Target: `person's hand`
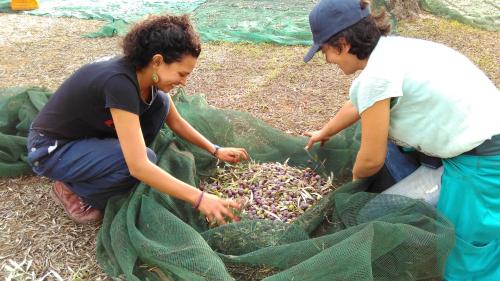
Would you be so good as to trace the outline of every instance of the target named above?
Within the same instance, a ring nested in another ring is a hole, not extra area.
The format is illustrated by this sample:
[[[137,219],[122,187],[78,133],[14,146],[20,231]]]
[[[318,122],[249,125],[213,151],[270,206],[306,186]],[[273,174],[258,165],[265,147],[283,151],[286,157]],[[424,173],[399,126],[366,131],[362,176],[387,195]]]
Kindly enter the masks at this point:
[[[197,209],[202,212],[207,218],[207,222],[216,222],[219,224],[226,224],[225,218],[228,218],[232,221],[239,221],[239,217],[238,217],[232,213],[231,208],[238,209],[238,211],[241,207],[241,204],[232,200],[228,199],[222,199],[214,195],[205,193]]]
[[[244,148],[243,148],[222,147],[217,151],[217,152],[215,156],[219,159],[225,162],[236,163],[237,163],[242,160],[248,160],[249,156],[247,152]]]
[[[305,145],[305,149],[309,150],[316,142],[321,142],[321,146],[322,146],[326,143],[325,142],[329,140],[331,136],[329,136],[323,135],[322,131],[313,131],[311,132],[305,132],[304,135],[310,137],[306,146]]]

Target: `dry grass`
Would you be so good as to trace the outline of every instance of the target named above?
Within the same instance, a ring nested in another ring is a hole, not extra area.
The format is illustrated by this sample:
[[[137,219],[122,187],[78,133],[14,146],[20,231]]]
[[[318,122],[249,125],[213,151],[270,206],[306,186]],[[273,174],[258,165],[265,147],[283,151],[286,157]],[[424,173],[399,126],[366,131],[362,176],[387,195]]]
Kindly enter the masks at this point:
[[[47,192],[52,183],[48,179],[34,176],[27,176],[15,178],[0,178],[0,197],[3,198],[0,210],[0,277],[18,277],[12,280],[38,280],[45,275],[47,280],[59,280],[58,275],[65,280],[83,278],[87,280],[103,280],[107,277],[98,267],[95,258],[95,243],[98,227],[89,225],[85,226],[77,225],[64,215],[62,209],[51,200]]]
[[[302,63],[302,58],[307,48],[302,46],[281,46],[262,44],[205,43],[198,67],[192,75],[187,88],[188,93],[204,93],[212,105],[249,112],[282,130],[296,135],[306,130],[318,128],[332,116],[346,100],[351,78],[341,75],[336,67],[324,64],[319,55],[309,64]],[[63,210],[53,204],[46,193],[52,182],[43,178],[30,176],[15,178],[0,178],[2,203],[0,210],[0,278],[14,272],[21,276],[19,280],[34,280],[48,274],[45,280],[59,280],[56,274],[65,280],[98,280],[106,278],[95,262],[95,238],[98,228],[77,226],[64,216]],[[82,34],[95,31],[103,24],[97,21],[62,18],[57,19],[15,14],[0,14],[0,53],[0,87],[27,85],[45,86],[53,90],[71,73],[83,64],[100,57],[119,53],[119,38],[103,38],[97,39],[81,38]],[[499,33],[477,30],[454,22],[427,17],[410,22],[400,24],[400,34],[438,41],[454,47],[468,56],[485,71],[498,87],[500,83],[499,68]]]

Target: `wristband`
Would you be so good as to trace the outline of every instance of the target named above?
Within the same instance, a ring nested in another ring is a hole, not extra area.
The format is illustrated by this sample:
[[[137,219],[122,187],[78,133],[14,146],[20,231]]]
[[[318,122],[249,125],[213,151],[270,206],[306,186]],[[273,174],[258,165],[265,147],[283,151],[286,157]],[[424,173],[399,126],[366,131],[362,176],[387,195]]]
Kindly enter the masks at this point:
[[[217,157],[217,154],[219,150],[221,147],[218,145],[214,144],[214,148],[215,148],[214,152],[212,154],[213,156]]]
[[[202,193],[201,193],[193,207],[194,209],[198,210],[199,207],[203,198],[205,192],[203,190]]]

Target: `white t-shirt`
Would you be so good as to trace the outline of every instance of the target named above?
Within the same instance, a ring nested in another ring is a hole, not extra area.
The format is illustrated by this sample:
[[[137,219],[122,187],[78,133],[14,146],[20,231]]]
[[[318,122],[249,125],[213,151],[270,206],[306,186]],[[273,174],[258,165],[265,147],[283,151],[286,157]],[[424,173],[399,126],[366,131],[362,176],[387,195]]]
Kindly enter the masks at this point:
[[[378,101],[391,98],[389,138],[399,145],[414,148],[428,155],[446,158],[457,156],[476,147],[486,140],[500,133],[500,93],[491,80],[467,58],[458,52],[441,44],[417,39],[391,36],[381,38],[368,60],[366,67],[354,81],[350,89],[350,99],[360,114]]]

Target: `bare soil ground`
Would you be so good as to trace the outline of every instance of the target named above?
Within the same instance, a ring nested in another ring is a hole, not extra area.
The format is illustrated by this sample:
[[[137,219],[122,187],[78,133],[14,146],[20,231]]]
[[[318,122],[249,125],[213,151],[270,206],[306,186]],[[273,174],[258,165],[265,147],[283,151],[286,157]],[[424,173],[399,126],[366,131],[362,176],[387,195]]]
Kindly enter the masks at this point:
[[[203,45],[203,51],[196,69],[190,78],[187,93],[204,93],[209,103],[217,107],[233,109],[248,112],[281,130],[293,134],[299,134],[307,130],[316,129],[333,116],[346,100],[352,77],[344,76],[337,67],[325,64],[322,56],[317,56],[310,64],[303,64],[302,57],[308,48],[303,46],[281,46],[266,44],[209,43]],[[64,216],[63,210],[51,201],[47,192],[52,182],[45,178],[26,176],[15,178],[0,178],[0,278],[15,272],[20,280],[37,280],[45,276],[45,280],[107,280],[106,276],[98,266],[95,257],[95,240],[98,226],[78,226]],[[101,38],[97,39],[81,38],[83,34],[96,31],[103,23],[98,21],[63,18],[39,17],[15,14],[0,14],[0,88],[27,85],[45,86],[53,91],[70,74],[80,66],[101,57],[120,53],[119,38]],[[412,21],[401,22],[398,28],[400,34],[441,42],[462,52],[483,69],[496,85],[500,85],[500,44],[500,33],[480,30],[465,26],[456,22],[435,18],[427,15]]]

